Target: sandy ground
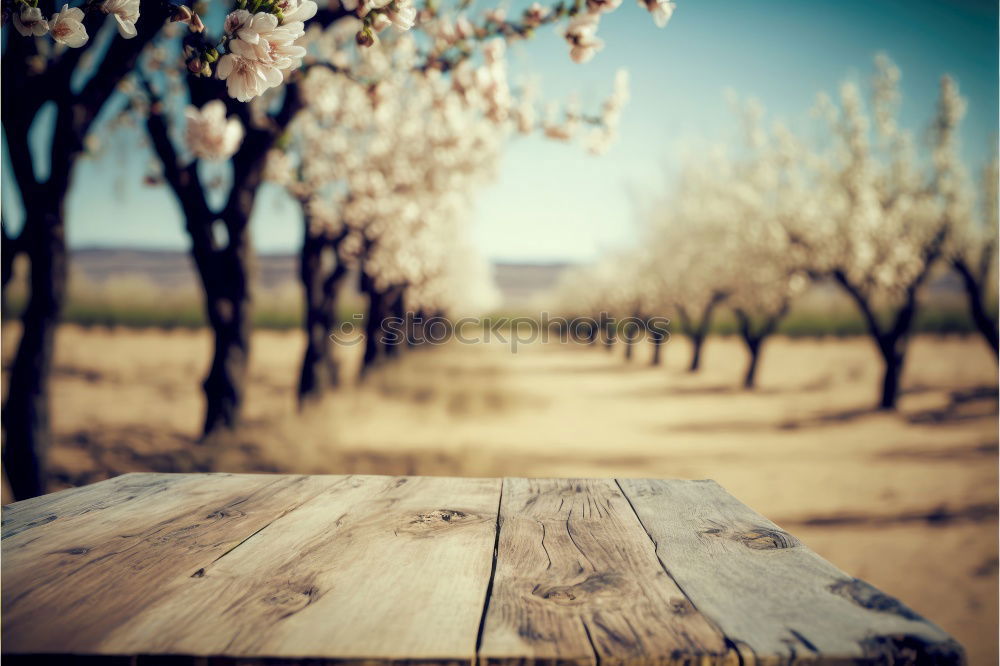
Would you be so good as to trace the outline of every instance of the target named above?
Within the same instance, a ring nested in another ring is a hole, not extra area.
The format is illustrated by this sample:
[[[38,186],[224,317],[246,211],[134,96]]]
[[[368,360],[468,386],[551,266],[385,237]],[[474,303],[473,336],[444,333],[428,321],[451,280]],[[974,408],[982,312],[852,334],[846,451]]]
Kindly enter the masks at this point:
[[[501,342],[417,350],[304,414],[296,412],[291,394],[303,341],[297,333],[256,333],[245,430],[210,446],[195,444],[202,406],[198,386],[210,355],[208,333],[63,328],[59,333],[53,404],[57,442],[51,456],[52,490],[129,471],[254,470],[338,473],[715,478],[743,501],[784,526],[836,565],[896,596],[955,635],[966,646],[972,665],[997,664],[997,487],[997,365],[979,339],[923,338],[915,339],[904,377],[905,391],[898,414],[873,412],[878,382],[878,360],[868,340],[774,340],[765,350],[758,391],[737,390],[746,357],[737,339],[713,339],[706,345],[703,371],[693,376],[682,371],[689,350],[680,338],[667,344],[665,368],[648,368],[645,348],[627,365],[617,350],[551,344],[522,346],[515,355]],[[8,362],[17,332],[5,328],[3,354]]]

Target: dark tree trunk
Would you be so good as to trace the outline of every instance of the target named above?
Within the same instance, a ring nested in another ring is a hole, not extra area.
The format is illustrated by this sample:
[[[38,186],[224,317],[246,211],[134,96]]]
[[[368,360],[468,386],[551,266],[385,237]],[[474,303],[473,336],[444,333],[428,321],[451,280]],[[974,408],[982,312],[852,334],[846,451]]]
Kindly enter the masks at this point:
[[[758,366],[761,346],[761,340],[745,339],[750,357],[749,359],[742,386],[746,389],[754,389],[756,381],[756,374]]]
[[[929,273],[937,252],[936,248],[930,252],[924,269],[907,288],[903,303],[888,326],[882,327],[865,294],[847,279],[842,271],[834,271],[833,277],[853,299],[864,317],[869,331],[883,359],[884,367],[881,396],[878,405],[879,409],[890,410],[896,407],[900,391],[900,380],[903,370],[910,332],[917,310],[917,293]]]
[[[998,347],[998,331],[997,324],[988,312],[984,302],[985,294],[985,284],[975,276],[970,267],[963,260],[957,260],[952,263],[962,279],[969,303],[970,312],[975,326],[992,350],[996,357],[1000,352]]]
[[[424,335],[425,328],[423,323],[426,321],[427,315],[425,311],[421,309],[416,312],[412,318],[408,319],[408,344],[412,347],[418,347],[425,342]]]
[[[690,337],[692,345],[692,356],[688,368],[688,372],[695,372],[699,370],[700,366],[701,352],[705,336],[701,334],[697,333]]]
[[[340,290],[347,275],[347,267],[336,257],[336,248],[340,238],[330,238],[323,234],[310,233],[308,218],[300,259],[300,278],[304,288],[305,312],[304,328],[307,341],[303,359],[298,387],[299,406],[318,399],[340,384],[340,365],[336,357],[335,344],[332,336],[337,325],[337,308]]]
[[[67,275],[64,209],[74,167],[83,150],[83,141],[98,115],[126,73],[133,68],[140,52],[155,36],[171,11],[165,3],[149,2],[133,40],[113,39],[103,57],[93,62],[89,79],[74,93],[70,85],[74,73],[87,48],[71,49],[48,56],[45,69],[31,67],[29,61],[37,55],[37,40],[15,36],[8,40],[0,63],[0,87],[7,102],[0,110],[10,164],[24,207],[25,225],[15,240],[4,233],[3,289],[10,279],[15,255],[20,251],[28,255],[30,292],[22,317],[21,338],[11,367],[3,413],[4,440],[3,463],[14,498],[21,501],[45,491],[45,457],[51,442],[49,383],[54,349],[55,329],[65,299]],[[49,174],[45,181],[36,180],[34,159],[28,144],[28,134],[39,110],[47,101],[55,104],[56,114],[48,156]],[[92,12],[84,19],[90,34],[95,34],[105,18],[100,12]]]
[[[737,307],[733,310],[739,324],[741,336],[747,347],[749,358],[748,365],[744,377],[743,385],[745,389],[753,389],[756,384],[756,375],[759,364],[759,359],[765,339],[774,333],[778,325],[787,313],[790,305],[789,301],[784,300],[777,312],[766,318],[756,331],[754,327],[752,318],[743,310]]]
[[[400,285],[389,289],[385,297],[385,312],[381,324],[382,346],[386,358],[397,358],[405,345],[405,326],[406,316],[404,290]],[[387,321],[391,317],[391,322]]]
[[[232,159],[234,185],[222,210],[216,213],[209,207],[205,190],[198,177],[196,162],[181,166],[164,118],[157,112],[149,113],[146,125],[154,148],[162,163],[164,177],[177,197],[185,217],[186,229],[191,239],[191,254],[205,293],[206,316],[213,331],[215,345],[211,367],[203,385],[206,401],[203,434],[206,438],[224,429],[233,429],[240,423],[247,378],[252,320],[250,273],[253,253],[250,239],[249,222],[268,151],[303,104],[296,84],[287,84],[284,101],[267,126],[252,121],[248,105],[229,98],[220,80],[194,77],[187,80],[193,105],[201,106],[211,99],[223,99],[227,105],[227,113],[240,119],[247,132],[239,150]],[[148,83],[140,78],[151,100],[160,101]]]
[[[650,340],[652,347],[652,353],[650,363],[651,366],[658,366],[662,364],[662,353],[666,338],[663,325],[664,323],[661,319],[654,317],[647,320],[646,327],[650,335]]]
[[[688,368],[688,372],[694,372],[699,371],[703,344],[710,330],[712,317],[715,309],[727,296],[722,293],[716,293],[708,300],[697,321],[693,321],[689,316],[685,308],[678,306],[677,309],[683,330],[690,339],[692,346],[692,355]]]
[[[663,335],[654,331],[652,334],[652,355],[650,365],[654,366],[658,366],[662,364]]]
[[[3,411],[5,438],[3,457],[4,467],[14,498],[20,500],[45,493],[45,459],[51,444],[49,389],[56,326],[65,296],[67,269],[67,257],[64,239],[63,192],[50,199],[55,205],[52,209],[31,213],[25,224],[26,233],[21,237],[30,260],[30,293],[22,318],[21,337],[9,376],[8,395]]]
[[[249,267],[251,263],[251,246],[247,221],[255,192],[244,192],[244,205],[238,206],[234,219],[225,220],[229,238],[225,246],[215,251],[212,262],[196,262],[205,292],[207,317],[214,333],[214,354],[209,372],[203,383],[206,400],[206,408],[203,435],[209,436],[223,429],[233,429],[240,423],[247,379],[252,321]]]
[[[605,348],[610,352],[616,340],[616,331],[614,323],[608,323],[604,325],[604,340],[603,340]]]
[[[13,276],[15,262],[22,249],[21,238],[9,235],[6,220],[0,218],[0,232],[2,240],[2,247],[0,247],[0,312],[7,312],[7,288]]]
[[[378,362],[382,354],[382,334],[381,327],[385,309],[385,295],[376,289],[372,280],[362,270],[361,277],[361,289],[368,297],[367,313],[365,319],[365,345],[360,373],[363,376]]]
[[[891,410],[896,408],[900,390],[900,380],[905,361],[906,343],[905,337],[894,339],[884,339],[879,346],[884,360],[884,370],[879,408],[883,410]]]
[[[406,347],[409,349],[415,348],[418,344],[417,336],[418,334],[418,327],[416,323],[416,319],[419,315],[419,313],[412,313],[404,312],[405,322],[404,328],[406,335]]]
[[[639,341],[643,339],[643,329],[640,323],[644,321],[640,312],[634,310],[632,315],[623,327],[622,334],[622,340],[626,346],[625,351],[625,360],[631,362],[634,356],[635,348]]]

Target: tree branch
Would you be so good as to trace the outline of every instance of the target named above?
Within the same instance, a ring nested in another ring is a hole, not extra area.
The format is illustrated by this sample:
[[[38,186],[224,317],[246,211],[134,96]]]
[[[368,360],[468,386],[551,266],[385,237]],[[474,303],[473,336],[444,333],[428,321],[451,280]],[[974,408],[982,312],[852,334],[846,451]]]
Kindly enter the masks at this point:
[[[842,269],[836,269],[831,274],[835,281],[843,287],[861,311],[863,316],[870,331],[880,345],[882,344],[883,338],[881,327],[876,316],[869,303],[867,296],[856,286],[852,284]]]

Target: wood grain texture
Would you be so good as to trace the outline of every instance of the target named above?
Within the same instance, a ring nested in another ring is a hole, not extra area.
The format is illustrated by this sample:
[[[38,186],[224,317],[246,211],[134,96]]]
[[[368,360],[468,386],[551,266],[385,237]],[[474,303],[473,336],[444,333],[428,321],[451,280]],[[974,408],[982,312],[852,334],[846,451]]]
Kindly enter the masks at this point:
[[[659,564],[651,542],[614,480],[505,479],[503,492],[495,577],[483,628],[480,662],[490,664],[601,664],[735,663],[735,656],[728,650],[723,636],[689,602]]]
[[[422,477],[134,474],[4,507],[2,541],[2,633],[5,663],[270,666],[300,664],[461,666],[529,666],[693,664],[957,664],[963,661],[961,648],[943,632],[894,599],[836,569],[771,522],[744,506],[712,481],[465,479]]]
[[[695,606],[712,619],[739,648],[745,663],[809,663],[956,664],[964,662],[961,648],[952,638],[895,599],[837,569],[772,522],[742,504],[713,481],[622,480],[618,481],[656,546],[657,556]]]
[[[201,655],[224,654],[231,657],[321,657],[365,661],[472,662],[492,564],[501,481],[497,479],[386,477],[343,477],[315,497],[274,522],[233,551],[186,578],[175,580],[165,596],[106,636],[98,646],[99,652],[111,654],[154,653]]]
[[[109,508],[128,503],[172,489],[178,484],[195,481],[200,475],[131,473],[123,475],[86,486],[68,489],[18,502],[3,508],[2,527],[2,537],[7,548],[12,543],[7,540],[31,529],[57,521],[63,524],[70,519],[85,515],[88,522],[93,519],[95,513]]]
[[[108,632],[165,595],[169,581],[190,576],[280,516],[317,494],[330,481],[324,477],[212,474],[162,479],[166,491],[157,491],[152,479],[128,479],[103,486],[103,490],[131,489],[134,480],[147,490],[136,492],[132,501],[118,501],[118,494],[110,494],[103,500],[89,492],[84,503],[75,506],[67,496],[53,500],[59,505],[37,503],[33,511],[12,510],[12,520],[18,528],[31,524],[31,529],[12,530],[12,536],[4,535],[2,557],[3,650],[7,653],[91,652]],[[56,515],[55,519],[39,524],[39,516]]]

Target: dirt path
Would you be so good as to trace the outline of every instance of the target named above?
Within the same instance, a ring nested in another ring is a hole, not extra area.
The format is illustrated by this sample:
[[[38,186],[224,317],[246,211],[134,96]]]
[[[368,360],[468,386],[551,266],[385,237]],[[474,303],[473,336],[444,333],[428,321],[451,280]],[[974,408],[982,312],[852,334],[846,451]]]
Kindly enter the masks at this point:
[[[251,427],[212,448],[193,444],[202,405],[197,388],[211,349],[205,332],[114,331],[65,328],[59,333],[54,405],[58,442],[52,457],[53,487],[88,482],[125,471],[248,470],[438,474],[458,475],[712,477],[753,507],[782,524],[837,565],[899,597],[958,637],[968,648],[973,665],[997,663],[997,414],[996,363],[978,339],[916,339],[904,378],[905,392],[898,415],[873,412],[879,373],[876,356],[866,340],[776,340],[764,351],[758,392],[736,390],[746,360],[737,340],[712,339],[705,350],[706,368],[696,376],[681,371],[688,352],[681,339],[667,344],[667,368],[647,368],[644,349],[632,364],[596,348],[530,344],[513,354],[501,343],[420,350],[302,416],[295,411],[291,393],[302,342],[296,333],[257,333],[248,410]],[[9,360],[15,330],[4,330],[4,358]]]

